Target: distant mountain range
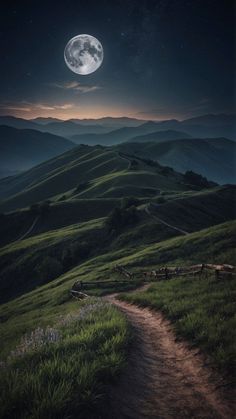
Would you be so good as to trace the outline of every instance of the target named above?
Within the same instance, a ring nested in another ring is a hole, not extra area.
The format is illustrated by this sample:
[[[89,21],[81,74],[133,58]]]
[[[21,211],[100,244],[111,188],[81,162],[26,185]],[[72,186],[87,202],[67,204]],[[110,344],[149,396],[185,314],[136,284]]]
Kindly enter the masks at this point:
[[[141,120],[133,118],[125,117],[115,117],[117,118],[109,117],[102,117],[104,118],[92,119],[69,119],[68,121],[71,122],[81,125],[86,126],[92,126],[97,125],[102,126],[111,130],[117,129],[125,126],[128,127],[133,127],[138,126],[146,122],[145,120]],[[52,122],[63,122],[62,120],[55,118],[44,118],[40,117],[32,120],[32,121],[43,125],[48,124]]]
[[[137,127],[123,127],[112,131],[105,134],[96,134],[76,135],[71,137],[71,140],[79,144],[98,145],[96,144],[107,145],[112,145],[121,143],[129,140],[139,135],[143,135],[151,133],[157,131],[157,125],[154,121],[149,121]]]
[[[155,132],[173,130],[181,132],[185,135],[200,138],[206,138],[223,137],[236,140],[236,117],[232,114],[219,114],[217,115],[205,115],[180,121],[175,119],[162,121],[147,121],[130,118],[114,118],[110,117],[97,119],[84,119],[86,120],[74,119],[64,121],[54,118],[38,118],[31,120],[26,120],[9,116],[0,116],[0,125],[6,125],[20,129],[33,129],[65,137],[72,140],[77,143],[110,145],[129,140],[134,137]]]
[[[235,182],[235,174],[234,170],[235,158],[235,115],[206,115],[182,121],[168,120],[159,122],[153,121],[145,121],[129,118],[106,118],[81,120],[77,119],[62,121],[55,118],[37,118],[33,120],[26,120],[10,116],[0,117],[0,138],[1,164],[0,177],[16,174],[66,151],[72,148],[77,144],[110,146],[122,144],[122,149],[138,150],[140,156],[151,158],[157,160],[162,164],[170,166],[181,172],[188,170],[193,170],[221,184]],[[135,143],[142,143],[146,146],[137,147]],[[227,134],[232,141],[226,139]]]
[[[0,173],[1,177],[12,175],[20,171],[28,169],[42,162],[58,155],[66,151],[71,149],[75,146],[74,143],[64,138],[47,133],[42,133],[35,130],[27,129],[18,129],[6,126],[0,126],[0,165],[1,169]]]
[[[135,143],[140,142],[144,143],[151,142],[158,142],[171,141],[179,139],[184,139],[193,138],[188,134],[184,132],[173,130],[163,130],[165,131],[160,131],[154,132],[149,134],[141,135],[131,138],[128,142],[132,142]]]

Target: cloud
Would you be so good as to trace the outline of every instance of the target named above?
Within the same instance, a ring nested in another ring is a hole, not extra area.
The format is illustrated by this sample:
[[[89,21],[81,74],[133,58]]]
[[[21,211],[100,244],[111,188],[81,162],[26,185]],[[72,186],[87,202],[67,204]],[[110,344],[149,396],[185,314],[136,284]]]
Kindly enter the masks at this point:
[[[70,109],[74,106],[71,104],[54,105],[40,104],[41,103],[32,105],[35,109],[36,108],[44,110],[56,110],[60,109],[64,110],[66,109]]]
[[[8,103],[10,102],[1,103],[0,106],[0,110],[9,111],[10,111],[31,112],[38,109],[39,110],[55,111],[56,110],[67,110],[73,108],[74,105],[70,103],[58,104],[38,103],[29,102],[21,101],[22,102]]]
[[[68,81],[70,82],[56,83],[50,83],[49,86],[65,90],[72,91],[76,93],[82,93],[82,94],[91,92],[96,91],[101,89],[101,87],[96,85],[88,85],[82,84],[78,82],[74,81]]]
[[[2,109],[8,111],[8,110],[19,111],[29,112],[32,110],[30,109],[32,108],[28,107],[13,105],[12,106],[10,105],[8,106],[0,105],[0,109]]]

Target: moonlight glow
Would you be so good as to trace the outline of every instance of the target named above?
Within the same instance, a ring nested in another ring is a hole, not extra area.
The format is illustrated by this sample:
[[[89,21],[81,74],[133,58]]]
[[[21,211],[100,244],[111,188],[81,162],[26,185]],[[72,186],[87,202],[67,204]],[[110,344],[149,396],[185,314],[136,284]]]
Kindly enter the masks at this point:
[[[85,34],[81,34],[74,37],[68,42],[65,48],[64,55],[65,61],[70,70],[77,74],[84,75],[90,74],[94,72],[101,66],[103,59],[103,48],[100,42],[94,37],[90,35]]]

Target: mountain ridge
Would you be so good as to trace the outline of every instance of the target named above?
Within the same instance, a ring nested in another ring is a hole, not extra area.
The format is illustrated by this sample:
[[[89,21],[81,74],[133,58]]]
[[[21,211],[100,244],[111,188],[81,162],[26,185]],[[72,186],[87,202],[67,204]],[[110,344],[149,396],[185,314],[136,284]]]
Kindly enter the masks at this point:
[[[19,129],[2,125],[0,128],[0,161],[2,176],[7,176],[13,172],[26,170],[42,162],[73,148],[75,144],[69,140],[49,133],[43,133],[36,130],[28,129]]]

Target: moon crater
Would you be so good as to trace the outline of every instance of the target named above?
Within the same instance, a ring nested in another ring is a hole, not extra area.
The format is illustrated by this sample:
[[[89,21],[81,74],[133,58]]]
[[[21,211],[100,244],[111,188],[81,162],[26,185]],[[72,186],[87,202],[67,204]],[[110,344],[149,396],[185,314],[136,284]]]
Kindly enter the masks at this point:
[[[64,58],[67,65],[70,70],[77,74],[84,75],[90,74],[94,72],[101,66],[103,59],[103,48],[101,43],[94,37],[90,35],[85,34],[81,34],[74,37],[68,42],[65,48],[64,53]]]

